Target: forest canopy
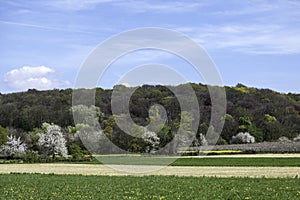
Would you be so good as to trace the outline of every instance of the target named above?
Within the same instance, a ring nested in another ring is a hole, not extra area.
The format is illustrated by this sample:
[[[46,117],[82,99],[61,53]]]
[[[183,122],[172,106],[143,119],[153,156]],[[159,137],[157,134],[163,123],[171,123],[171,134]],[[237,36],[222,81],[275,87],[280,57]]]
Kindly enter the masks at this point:
[[[267,89],[260,89],[247,87],[241,84],[234,87],[225,87],[227,99],[227,113],[221,120],[225,120],[225,124],[220,138],[218,144],[224,144],[229,143],[233,136],[241,132],[248,132],[255,137],[255,142],[270,141],[277,141],[280,137],[284,136],[290,139],[297,137],[300,133],[300,94],[286,94],[280,93]],[[0,94],[0,125],[5,128],[19,130],[26,133],[33,132],[36,128],[40,128],[44,122],[56,124],[66,130],[69,127],[75,127],[72,112],[72,89],[40,91],[32,89],[25,92],[6,94]],[[145,127],[149,121],[149,110],[152,105],[157,104],[161,105],[166,109],[168,119],[165,125],[158,134],[161,145],[166,144],[174,136],[181,118],[180,107],[176,97],[168,87],[160,85],[144,85],[137,88],[131,97],[129,106],[130,110],[130,114],[134,122]],[[111,100],[112,90],[107,90],[100,88],[94,89],[80,89],[87,92],[95,91],[95,105],[101,113],[99,120],[102,130],[113,140],[117,143],[120,143],[120,137],[132,137],[124,134],[116,125],[112,116],[111,105]],[[203,137],[209,131],[213,131],[215,127],[210,127],[209,123],[211,114],[211,100],[207,86],[202,84],[191,84],[198,99],[201,119],[200,117],[198,132],[196,134],[198,138]],[[171,86],[180,93],[181,85]],[[117,144],[121,147],[126,144]],[[183,95],[185,91],[181,91]]]

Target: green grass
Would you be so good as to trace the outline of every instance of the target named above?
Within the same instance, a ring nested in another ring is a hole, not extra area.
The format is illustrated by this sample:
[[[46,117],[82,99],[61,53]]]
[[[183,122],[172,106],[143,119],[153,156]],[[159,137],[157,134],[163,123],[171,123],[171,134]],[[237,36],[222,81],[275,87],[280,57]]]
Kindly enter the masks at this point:
[[[156,176],[134,177],[129,176],[125,177],[95,176],[65,175],[20,174],[0,174],[0,199],[7,199],[11,200],[18,199],[49,199],[58,200],[62,199],[66,200],[81,199],[172,199],[253,199],[257,200],[262,199],[300,199],[300,188],[299,179],[295,178],[268,179],[236,178],[214,178],[202,177],[198,178],[188,177]]]
[[[97,157],[106,164],[125,164],[148,165],[160,165],[183,166],[245,166],[270,167],[274,166],[279,167],[300,167],[300,157],[274,157],[276,158],[268,157],[250,157],[246,158],[240,157],[226,157],[222,158],[218,157],[213,157],[191,158],[181,158],[177,159],[170,157],[136,157],[126,156],[112,157],[107,156],[103,157]],[[100,164],[100,161],[94,160],[91,164]]]
[[[181,158],[177,160],[173,163],[170,165],[175,166],[251,166],[264,167],[262,166],[269,167],[275,166],[278,167],[299,167],[300,165],[300,158],[296,157],[286,158],[274,158],[270,157],[264,158],[263,157],[259,158],[250,158],[252,157],[246,158],[233,157],[219,158],[205,157],[203,158]]]
[[[150,157],[138,156],[122,156],[97,156],[100,160],[100,161],[95,158],[92,159],[92,161],[72,162],[64,161],[59,163],[85,164],[110,164],[145,165],[159,165],[182,166],[244,166],[270,167],[300,167],[300,157],[273,157],[275,158],[269,157],[212,157],[208,156],[200,158],[178,158],[176,161],[176,157],[166,157],[154,156]],[[18,161],[0,161],[0,164],[11,163],[18,163]]]

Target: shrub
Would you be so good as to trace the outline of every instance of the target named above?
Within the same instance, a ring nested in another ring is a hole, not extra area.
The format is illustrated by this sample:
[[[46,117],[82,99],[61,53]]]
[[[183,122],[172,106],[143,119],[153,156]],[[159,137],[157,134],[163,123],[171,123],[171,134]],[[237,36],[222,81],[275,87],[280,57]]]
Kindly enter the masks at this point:
[[[300,133],[298,136],[293,139],[293,141],[298,142],[300,142]]]
[[[5,145],[2,145],[0,149],[0,153],[1,151],[4,155],[5,156],[11,158],[15,156],[20,156],[25,153],[27,149],[27,145],[22,142],[19,136],[17,139],[15,136],[10,135],[9,137],[8,135],[8,140]]]
[[[219,138],[217,142],[217,145],[224,145],[228,144],[226,140],[224,138],[220,137]]]
[[[290,142],[292,141],[288,138],[284,136],[282,138],[281,136],[278,140],[278,142]]]
[[[35,163],[42,162],[42,160],[39,154],[37,153],[39,152],[33,151],[27,151],[26,154],[25,154],[21,157],[24,162],[29,163]]]
[[[240,132],[242,133],[238,133],[237,135],[232,137],[231,143],[234,144],[240,144],[253,143],[255,142],[255,138],[247,132],[244,133]]]
[[[72,144],[71,146],[70,144],[69,151],[70,155],[72,156],[72,160],[75,161],[79,161],[84,159],[85,155],[85,151],[81,149],[81,147],[80,146],[76,144]]]

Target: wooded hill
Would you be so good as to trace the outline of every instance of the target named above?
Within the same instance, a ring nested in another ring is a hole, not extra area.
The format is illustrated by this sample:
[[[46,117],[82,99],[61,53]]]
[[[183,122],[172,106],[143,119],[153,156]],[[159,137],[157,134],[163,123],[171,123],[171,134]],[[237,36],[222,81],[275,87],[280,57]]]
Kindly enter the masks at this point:
[[[267,89],[262,89],[250,88],[238,83],[237,87],[225,87],[227,98],[227,113],[225,116],[225,125],[218,143],[223,144],[229,143],[233,135],[235,135],[239,132],[250,132],[255,138],[256,142],[267,141],[276,141],[279,137],[285,136],[291,139],[300,134],[300,94],[283,94]],[[35,128],[40,128],[43,122],[53,123],[65,128],[69,126],[74,126],[73,116],[70,109],[72,105],[72,89],[59,90],[39,91],[32,89],[25,92],[6,94],[0,94],[0,125],[3,127],[10,127],[25,132],[31,131]],[[161,143],[167,143],[174,135],[180,120],[180,109],[178,101],[172,92],[166,86],[160,86],[144,85],[136,90],[130,100],[130,108],[131,116],[137,124],[143,125],[147,125],[148,113],[150,106],[157,103],[163,105],[167,111],[168,115],[168,120],[163,130],[158,135],[161,139]],[[116,125],[111,117],[111,98],[112,90],[105,90],[97,87],[96,92],[95,106],[99,107],[104,116],[99,120],[103,129],[112,134],[125,135]],[[209,128],[214,129],[209,124],[211,112],[211,101],[207,86],[200,84],[191,84],[197,96],[201,114],[200,124],[197,135],[205,134]],[[180,91],[180,85],[179,85],[173,87]]]

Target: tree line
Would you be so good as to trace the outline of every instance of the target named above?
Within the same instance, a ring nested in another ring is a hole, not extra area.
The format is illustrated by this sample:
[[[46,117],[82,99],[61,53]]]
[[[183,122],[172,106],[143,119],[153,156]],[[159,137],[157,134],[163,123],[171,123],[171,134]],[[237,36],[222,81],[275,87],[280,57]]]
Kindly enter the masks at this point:
[[[300,133],[300,94],[294,94],[290,93],[286,94],[280,93],[267,89],[260,89],[247,87],[241,84],[239,84],[234,87],[225,87],[227,99],[227,113],[220,120],[224,120],[225,122],[218,144],[226,144],[231,143],[238,133],[248,133],[255,138],[255,142],[270,141],[275,141],[284,136],[290,139],[297,137]],[[151,117],[149,114],[149,110],[153,104],[160,104],[166,109],[167,117],[166,122],[159,132],[157,133],[149,127],[150,130],[131,130],[134,132],[140,132],[145,135],[140,138],[136,138],[123,132],[116,124],[115,119],[112,114],[111,103],[112,90],[106,90],[101,88],[89,89],[79,89],[85,92],[95,92],[95,107],[97,115],[97,123],[99,122],[104,134],[117,146],[123,149],[134,152],[139,152],[152,151],[167,144],[174,138],[182,118],[187,126],[193,122],[194,118],[187,113],[181,113],[179,103],[173,92],[168,87],[160,85],[144,85],[137,88],[131,97],[129,106],[130,112],[130,116],[136,124],[143,126],[147,126]],[[74,143],[82,149],[85,147],[79,141],[70,139],[81,129],[74,124],[72,109],[72,89],[40,91],[32,89],[25,92],[6,94],[0,94],[0,146],[8,141],[7,136],[12,135],[20,137],[30,143],[32,149],[38,149],[37,144],[38,138],[36,133],[40,132],[44,123],[54,124],[60,127],[66,138],[68,151]],[[194,90],[198,100],[200,111],[200,116],[199,127],[197,133],[190,133],[190,135],[196,134],[196,138],[193,142],[194,146],[206,144],[205,137],[208,132],[214,132],[214,127],[210,126],[211,110],[212,106],[208,88],[205,84],[190,84]],[[186,102],[189,102],[189,97],[185,95],[184,86],[170,86],[185,98]],[[154,113],[151,120],[158,120],[159,115]],[[88,108],[83,108],[77,107],[77,109],[90,109]],[[105,143],[100,147],[105,149]],[[114,86],[117,87],[126,87],[124,86]]]

